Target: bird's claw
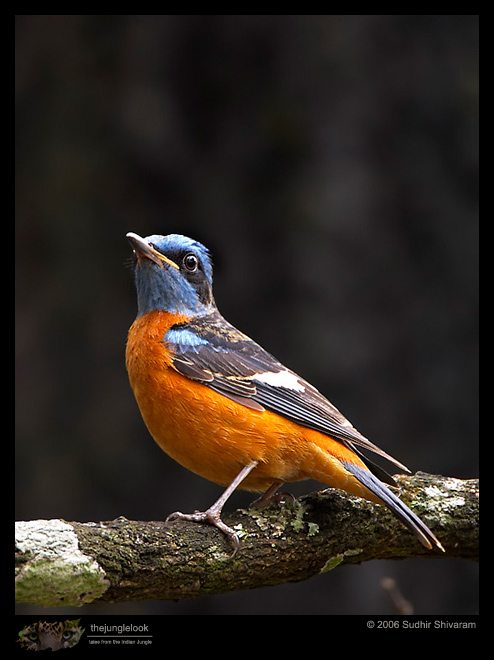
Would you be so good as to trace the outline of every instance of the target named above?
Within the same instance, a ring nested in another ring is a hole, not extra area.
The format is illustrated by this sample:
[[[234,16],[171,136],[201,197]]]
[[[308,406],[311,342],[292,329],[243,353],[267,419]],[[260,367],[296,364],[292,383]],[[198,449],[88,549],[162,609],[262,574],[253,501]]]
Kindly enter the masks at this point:
[[[212,508],[203,512],[197,511],[191,514],[185,514],[178,511],[171,514],[167,517],[165,523],[167,524],[176,520],[184,520],[190,522],[203,522],[214,525],[216,527],[226,535],[232,543],[234,547],[233,555],[229,555],[231,559],[237,552],[240,545],[240,541],[236,532],[222,521],[219,512]]]

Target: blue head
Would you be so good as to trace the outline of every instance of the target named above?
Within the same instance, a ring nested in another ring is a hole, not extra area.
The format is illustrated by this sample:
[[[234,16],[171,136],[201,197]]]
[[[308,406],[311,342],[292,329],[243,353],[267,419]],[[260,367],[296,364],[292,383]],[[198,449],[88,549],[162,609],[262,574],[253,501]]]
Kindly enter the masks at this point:
[[[138,307],[138,316],[150,311],[159,310],[191,316],[201,316],[211,311],[215,306],[212,290],[212,265],[208,251],[202,244],[182,235],[172,234],[166,236],[154,235],[143,238],[131,232],[127,235],[136,256],[135,279],[137,291]]]

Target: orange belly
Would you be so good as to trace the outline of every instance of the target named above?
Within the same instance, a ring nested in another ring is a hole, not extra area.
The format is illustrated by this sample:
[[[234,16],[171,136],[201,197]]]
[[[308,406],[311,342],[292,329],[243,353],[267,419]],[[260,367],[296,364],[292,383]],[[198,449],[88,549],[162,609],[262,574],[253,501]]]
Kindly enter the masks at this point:
[[[212,390],[207,386],[183,376],[172,367],[171,357],[162,339],[171,326],[187,319],[159,311],[153,311],[136,319],[129,332],[126,355],[126,361],[130,382],[146,426],[158,445],[176,461],[194,473],[223,486],[228,486],[244,466],[255,460],[260,463],[240,485],[247,490],[265,490],[275,482],[286,482],[312,478],[328,485],[376,501],[380,501],[342,466],[339,459],[365,467],[357,455],[338,442],[316,431],[310,430],[267,410],[260,412],[245,407]]]

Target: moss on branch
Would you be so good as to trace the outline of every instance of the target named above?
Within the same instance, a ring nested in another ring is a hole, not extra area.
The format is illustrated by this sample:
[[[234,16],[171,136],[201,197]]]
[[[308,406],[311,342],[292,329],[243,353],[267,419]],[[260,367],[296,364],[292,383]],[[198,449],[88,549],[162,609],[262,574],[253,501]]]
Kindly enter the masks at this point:
[[[400,497],[423,519],[445,546],[446,553],[425,549],[385,508],[331,489],[312,493],[294,502],[288,501],[259,510],[238,510],[223,516],[226,523],[237,531],[241,540],[240,551],[232,558],[230,542],[220,531],[209,525],[179,521],[166,525],[162,522],[130,521],[123,517],[108,522],[88,523],[42,520],[16,523],[16,600],[47,607],[80,605],[92,602],[116,602],[146,599],[184,599],[303,580],[341,565],[379,559],[398,559],[414,557],[478,559],[478,480],[463,480],[421,473],[412,476],[396,476],[401,488]]]

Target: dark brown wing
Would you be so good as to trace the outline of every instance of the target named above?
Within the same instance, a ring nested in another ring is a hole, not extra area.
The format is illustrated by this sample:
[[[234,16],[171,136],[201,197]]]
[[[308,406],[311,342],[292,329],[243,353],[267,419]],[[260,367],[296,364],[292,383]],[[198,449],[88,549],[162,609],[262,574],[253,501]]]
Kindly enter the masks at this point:
[[[351,424],[319,391],[292,371],[288,369],[260,346],[227,322],[216,312],[181,325],[174,326],[164,338],[173,355],[173,366],[182,374],[207,386],[249,408],[260,411],[268,409],[302,425],[328,435],[360,454],[355,445],[377,454],[393,463],[402,470],[409,471],[406,467],[364,437]],[[391,478],[380,468],[371,463],[367,458],[362,457],[376,475],[389,482]]]

